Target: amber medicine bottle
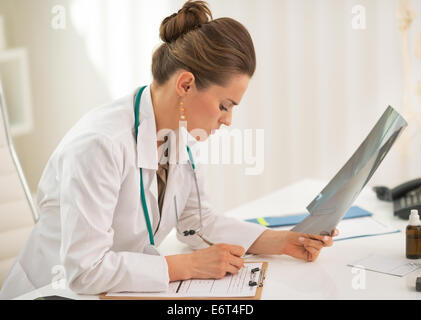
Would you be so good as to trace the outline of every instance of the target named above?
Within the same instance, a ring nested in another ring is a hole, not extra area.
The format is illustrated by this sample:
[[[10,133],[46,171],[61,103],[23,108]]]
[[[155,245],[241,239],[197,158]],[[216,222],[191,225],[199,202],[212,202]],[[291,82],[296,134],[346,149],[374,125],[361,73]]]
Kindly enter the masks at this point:
[[[406,229],[406,257],[409,259],[421,259],[421,225],[420,218],[418,214],[418,210],[412,210],[409,219],[409,223]]]

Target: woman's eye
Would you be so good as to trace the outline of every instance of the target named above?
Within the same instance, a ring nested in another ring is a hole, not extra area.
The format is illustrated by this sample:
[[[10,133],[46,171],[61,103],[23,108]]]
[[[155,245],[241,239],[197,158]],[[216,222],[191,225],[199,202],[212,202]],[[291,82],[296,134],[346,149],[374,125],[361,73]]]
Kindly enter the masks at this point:
[[[228,109],[222,105],[220,105],[220,110],[223,111],[228,111]]]

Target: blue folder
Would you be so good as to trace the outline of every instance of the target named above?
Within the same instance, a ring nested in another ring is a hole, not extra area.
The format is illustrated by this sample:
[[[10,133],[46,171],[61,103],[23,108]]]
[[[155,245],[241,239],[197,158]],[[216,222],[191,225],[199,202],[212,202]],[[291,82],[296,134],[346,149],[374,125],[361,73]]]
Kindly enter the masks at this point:
[[[300,222],[310,214],[307,213],[305,214],[298,214],[285,216],[269,217],[264,217],[246,220],[246,221],[256,223],[270,228],[275,227],[290,226],[298,224]],[[343,218],[344,219],[350,219],[354,218],[371,216],[373,214],[357,206],[352,206]]]

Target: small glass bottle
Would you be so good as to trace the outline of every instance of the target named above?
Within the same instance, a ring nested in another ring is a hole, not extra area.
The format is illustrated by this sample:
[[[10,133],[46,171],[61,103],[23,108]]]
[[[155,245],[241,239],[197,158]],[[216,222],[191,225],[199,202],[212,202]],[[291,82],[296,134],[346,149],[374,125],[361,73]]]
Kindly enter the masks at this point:
[[[406,257],[409,259],[421,259],[421,225],[420,218],[418,214],[418,210],[412,210],[409,219],[409,223],[406,229]]]

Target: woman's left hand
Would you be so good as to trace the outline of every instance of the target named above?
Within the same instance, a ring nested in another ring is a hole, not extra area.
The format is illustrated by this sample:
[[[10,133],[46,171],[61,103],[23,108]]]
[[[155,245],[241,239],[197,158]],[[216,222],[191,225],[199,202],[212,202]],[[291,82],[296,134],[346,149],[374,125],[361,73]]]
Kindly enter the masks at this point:
[[[311,262],[316,260],[320,253],[322,248],[329,247],[333,245],[333,240],[331,236],[314,235],[310,234],[300,233],[290,231],[286,231],[283,235],[282,248],[282,253],[290,256],[295,258]],[[332,236],[336,236],[340,233],[336,228]]]

